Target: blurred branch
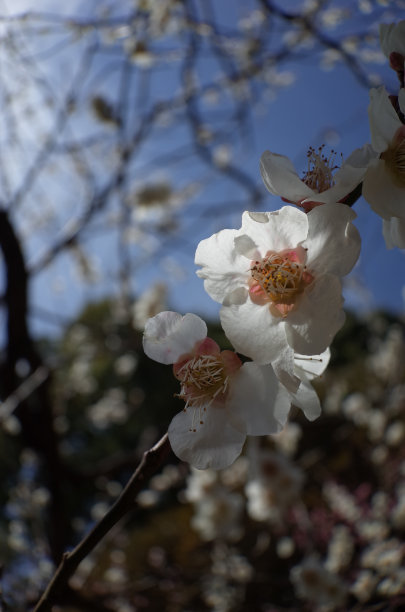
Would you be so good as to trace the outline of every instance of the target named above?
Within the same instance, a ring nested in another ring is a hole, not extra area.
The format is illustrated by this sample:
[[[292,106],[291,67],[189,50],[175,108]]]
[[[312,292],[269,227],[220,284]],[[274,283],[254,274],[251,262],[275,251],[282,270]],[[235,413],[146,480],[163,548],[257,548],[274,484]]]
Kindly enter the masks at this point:
[[[58,113],[56,114],[54,128],[49,131],[49,135],[33,161],[32,165],[28,169],[19,187],[14,195],[10,204],[14,209],[19,206],[25,196],[39,176],[48,159],[54,151],[58,140],[69,118],[72,105],[74,101],[77,89],[81,84],[90,68],[94,57],[96,47],[92,45],[86,50],[79,69],[73,80],[70,88]]]
[[[204,122],[200,117],[198,111],[198,102],[200,95],[198,88],[193,87],[193,74],[199,52],[200,40],[198,36],[190,29],[189,36],[189,46],[186,54],[182,71],[182,77],[185,96],[186,110],[186,114],[193,132],[197,154],[207,163],[218,171],[221,172],[241,185],[251,196],[253,206],[258,204],[263,196],[262,192],[248,174],[241,169],[229,163],[219,166],[215,162],[210,148],[200,142],[198,132]],[[233,66],[226,62],[226,67],[230,70],[229,81],[234,80],[234,73]],[[193,19],[190,8],[190,3],[185,2],[185,6],[189,20]],[[242,114],[237,111],[239,119]],[[220,54],[221,59],[224,59],[223,54]]]
[[[347,52],[340,43],[327,36],[316,26],[313,18],[304,14],[287,12],[279,7],[270,0],[259,0],[264,10],[271,14],[276,15],[288,22],[295,22],[302,25],[308,33],[312,35],[317,42],[323,47],[337,51],[348,68],[362,85],[367,88],[373,87],[373,83],[362,68],[354,55]]]
[[[142,460],[116,502],[106,514],[77,546],[70,553],[65,553],[57,570],[44,593],[35,608],[33,612],[50,612],[54,603],[60,602],[66,591],[69,578],[73,575],[81,561],[91,552],[102,539],[116,524],[123,516],[133,508],[135,497],[144,486],[147,481],[157,470],[169,455],[171,449],[167,434],[165,434],[152,448],[144,453]]]
[[[6,400],[6,411],[8,401],[20,422],[22,437],[25,444],[37,451],[43,460],[51,496],[48,536],[52,556],[55,561],[59,559],[64,547],[64,543],[67,532],[67,518],[62,510],[63,505],[60,479],[61,467],[56,435],[53,425],[53,415],[49,392],[50,374],[43,364],[30,335],[27,323],[27,304],[28,277],[23,254],[18,238],[6,211],[2,210],[0,214],[0,247],[3,253],[6,271],[7,282],[5,296],[5,304],[7,311],[7,342],[5,360],[1,365],[2,393]],[[18,363],[24,361],[28,364],[28,376],[23,383],[18,373]]]
[[[5,419],[11,415],[20,404],[20,403],[29,398],[36,389],[48,378],[49,372],[47,368],[43,366],[40,366],[27,378],[22,382],[20,386],[16,388],[14,392],[3,400],[0,406],[0,424]]]

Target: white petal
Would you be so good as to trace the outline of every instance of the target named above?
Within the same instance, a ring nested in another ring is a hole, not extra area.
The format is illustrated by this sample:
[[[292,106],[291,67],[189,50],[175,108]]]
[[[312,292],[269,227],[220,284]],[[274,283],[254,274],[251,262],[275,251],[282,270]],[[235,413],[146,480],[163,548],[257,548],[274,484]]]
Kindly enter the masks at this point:
[[[392,217],[388,220],[384,219],[383,222],[383,234],[386,244],[387,248],[390,249],[397,247],[401,249],[405,249],[405,218]]]
[[[294,392],[296,391],[300,383],[299,378],[295,375],[294,368],[294,351],[289,345],[280,350],[276,358],[272,363],[275,373],[279,380],[289,391]]]
[[[265,435],[280,432],[286,421],[291,403],[288,396],[279,396],[279,382],[271,366],[260,366],[253,362],[244,364],[238,372],[232,379],[232,383],[227,401],[231,423],[233,423],[248,435]]]
[[[238,306],[227,306],[222,308],[220,312],[221,323],[226,335],[237,351],[249,357],[261,365],[271,363],[279,379],[286,386],[292,390],[296,390],[300,381],[294,374],[293,351],[287,342],[284,319],[271,316],[268,305],[261,306],[253,304],[249,298],[245,304]]]
[[[310,198],[314,193],[298,176],[292,163],[287,157],[266,151],[262,155],[260,161],[260,172],[265,185],[272,194],[280,196],[291,202],[297,202],[305,198]]]
[[[236,305],[240,305],[245,303],[248,298],[249,293],[247,287],[239,287],[235,289],[226,296],[223,302],[224,306]]]
[[[203,268],[197,271],[198,276],[204,279],[204,285],[205,289],[212,299],[222,303],[226,296],[241,286],[246,285],[246,278],[249,273],[250,266],[248,260],[244,257],[238,254],[234,246],[234,238],[239,233],[235,230],[225,229],[200,242],[197,248],[195,256],[195,263]]]
[[[319,278],[305,291],[297,308],[289,314],[286,323],[286,332],[289,343],[295,352],[307,355],[313,355],[321,353],[329,346],[335,334],[343,325],[345,317],[342,307],[343,301],[340,280],[335,276],[327,274]]]
[[[334,201],[338,201],[350,193],[362,182],[364,175],[371,160],[377,158],[377,153],[368,143],[361,148],[355,150],[335,173],[334,176],[335,186],[328,190],[333,194],[336,187],[336,195],[339,196],[341,192],[343,194]]]
[[[380,24],[380,42],[381,48],[386,57],[389,57],[392,52],[396,52],[405,55],[405,19],[397,23],[385,24]]]
[[[317,394],[308,380],[304,376],[296,394],[291,393],[291,400],[294,405],[302,409],[307,419],[312,421],[319,417],[321,413],[321,405]]]
[[[235,236],[234,245],[237,252],[250,260],[260,257],[260,253],[256,244],[250,237],[245,234]],[[266,217],[266,223],[267,221],[267,215]],[[262,221],[259,222],[262,223]]]
[[[308,213],[309,226],[307,239],[303,242],[302,246],[308,249],[306,265],[309,271],[313,274],[332,273],[341,276],[348,274],[355,264],[360,253],[361,241],[358,231],[351,222],[356,216],[353,210],[344,204],[326,204],[315,208]]]
[[[360,171],[365,170],[368,166],[370,162],[378,157],[378,154],[368,142],[363,147],[355,149],[349,156],[343,164],[341,169],[336,172],[335,177],[340,175],[340,171],[345,169],[349,166]]]
[[[392,180],[391,175],[387,172],[384,160],[379,159],[372,162],[366,173],[363,183],[362,193],[364,197],[374,211],[382,217],[388,219],[391,217],[403,217],[405,209],[405,188],[396,186]]]
[[[370,90],[370,104],[368,109],[370,126],[371,138],[372,145],[375,150],[380,153],[386,150],[397,130],[402,124],[399,119],[395,110],[392,105],[387,92],[383,86]]]
[[[330,360],[331,353],[328,347],[321,355],[302,355],[297,352],[294,356],[294,362],[296,374],[302,379],[304,375],[309,381],[321,375],[325,370]]]
[[[267,213],[268,222],[266,223],[255,221],[250,214],[245,212],[242,217],[242,226],[238,233],[241,236],[245,234],[250,237],[257,246],[262,257],[270,250],[279,251],[290,248],[294,248],[306,238],[308,229],[308,222],[306,213],[292,206],[285,206],[274,212]]]
[[[143,346],[145,354],[152,359],[161,363],[168,364],[175,363],[181,355],[188,353],[192,350],[196,342],[205,338],[207,334],[207,327],[204,321],[196,315],[189,313],[183,316],[176,312],[165,311],[148,320],[146,324],[143,339]]]
[[[231,426],[228,421],[227,411],[223,405],[212,404],[204,414],[204,423],[200,425],[198,412],[190,408],[180,413],[173,418],[168,430],[169,441],[175,454],[184,461],[199,469],[222,469],[231,465],[240,454],[242,450],[246,435]]]
[[[272,316],[267,305],[262,306],[253,304],[249,298],[245,304],[238,306],[223,307],[220,312],[221,323],[226,335],[237,352],[244,354],[260,364],[266,364],[272,362],[280,351],[288,344],[286,339],[283,320]]]
[[[403,114],[405,113],[405,89],[403,88],[402,87],[399,91],[398,97],[398,101],[400,109]]]
[[[321,413],[321,405],[318,397],[310,382],[314,378],[320,376],[326,368],[330,359],[330,351],[328,347],[322,354],[318,355],[307,356],[298,354],[295,355],[295,372],[300,379],[301,383],[296,393],[290,393],[292,403],[302,409],[308,420],[312,421],[319,417]]]

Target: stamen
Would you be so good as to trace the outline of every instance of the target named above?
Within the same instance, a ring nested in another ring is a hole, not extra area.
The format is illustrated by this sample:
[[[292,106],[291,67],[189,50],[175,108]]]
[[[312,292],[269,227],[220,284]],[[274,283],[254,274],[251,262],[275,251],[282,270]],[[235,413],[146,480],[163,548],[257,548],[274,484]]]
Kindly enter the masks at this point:
[[[285,255],[281,255],[277,253],[273,253],[262,260],[255,262],[251,269],[252,278],[258,282],[261,287],[274,303],[289,303],[294,299],[296,295],[302,291],[302,279],[305,268],[303,264],[292,260]]]
[[[188,361],[177,371],[176,375],[181,383],[180,393],[176,395],[186,402],[184,410],[190,408],[194,409],[193,413],[191,430],[196,431],[197,420],[201,425],[204,423],[203,414],[210,405],[222,395],[226,394],[229,382],[229,378],[226,374],[224,364],[218,355],[200,355],[192,358]]]
[[[332,150],[329,156],[324,155],[323,152],[325,145],[321,145],[317,150],[312,147],[310,147],[307,153],[308,164],[308,168],[302,179],[305,184],[316,192],[320,194],[334,185],[333,175],[333,171],[340,166],[335,165],[336,151]]]

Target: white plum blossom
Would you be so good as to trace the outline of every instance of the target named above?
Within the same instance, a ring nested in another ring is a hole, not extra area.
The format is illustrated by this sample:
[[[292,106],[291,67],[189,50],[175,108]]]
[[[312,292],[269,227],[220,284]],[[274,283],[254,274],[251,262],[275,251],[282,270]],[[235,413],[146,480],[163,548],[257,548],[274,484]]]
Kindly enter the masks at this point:
[[[174,312],[162,312],[148,321],[145,327],[143,343],[145,353],[151,358],[161,363],[173,364],[174,375],[180,382],[179,398],[185,401],[184,409],[173,418],[168,430],[169,440],[175,455],[199,469],[213,468],[221,469],[230,465],[240,454],[247,435],[263,435],[280,432],[285,423],[291,403],[288,393],[280,386],[271,366],[263,366],[252,363],[242,363],[236,353],[229,350],[221,351],[218,345],[208,337],[206,323],[196,315],[189,313],[184,316]]]
[[[383,234],[388,248],[398,247],[405,248],[405,128],[393,106],[384,87],[370,90],[370,98],[369,115],[372,147],[380,156],[371,160],[363,181],[362,194],[373,210],[383,218]],[[405,113],[405,90],[401,88],[398,98],[400,112]]]
[[[223,305],[220,314],[223,329],[236,350],[260,364],[271,363],[281,382],[292,392],[296,391],[300,383],[300,377],[294,366],[294,353],[305,355],[318,355],[327,349],[335,334],[343,326],[344,319],[341,277],[349,273],[357,260],[360,249],[360,237],[352,221],[356,216],[352,209],[342,204],[327,204],[315,208],[307,214],[290,206],[268,213],[244,213],[240,230],[223,230],[199,243],[194,261],[202,268],[196,273],[204,279],[204,286],[209,295]]]
[[[280,196],[284,200],[302,207],[307,212],[316,206],[326,203],[335,203],[344,200],[362,181],[371,154],[370,149],[366,146],[353,152],[339,169],[335,164],[336,153],[332,151],[330,155],[326,156],[323,151],[324,146],[320,146],[318,149],[310,148],[307,154],[308,162],[308,167],[302,179],[299,177],[291,161],[285,156],[266,151],[261,155],[260,166],[261,175],[267,189],[274,195]]]

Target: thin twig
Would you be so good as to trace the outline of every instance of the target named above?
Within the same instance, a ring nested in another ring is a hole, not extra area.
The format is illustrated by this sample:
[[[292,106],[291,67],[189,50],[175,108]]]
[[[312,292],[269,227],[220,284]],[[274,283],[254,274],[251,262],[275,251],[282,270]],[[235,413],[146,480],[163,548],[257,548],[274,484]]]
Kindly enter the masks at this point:
[[[62,603],[61,598],[66,590],[68,581],[75,571],[82,560],[86,557],[125,514],[133,508],[135,497],[149,479],[161,465],[167,457],[171,449],[167,433],[153,447],[144,453],[141,462],[137,468],[121,494],[114,504],[104,516],[72,551],[64,554],[61,562],[54,575],[36,606],[33,612],[50,612],[53,604],[58,601]]]

